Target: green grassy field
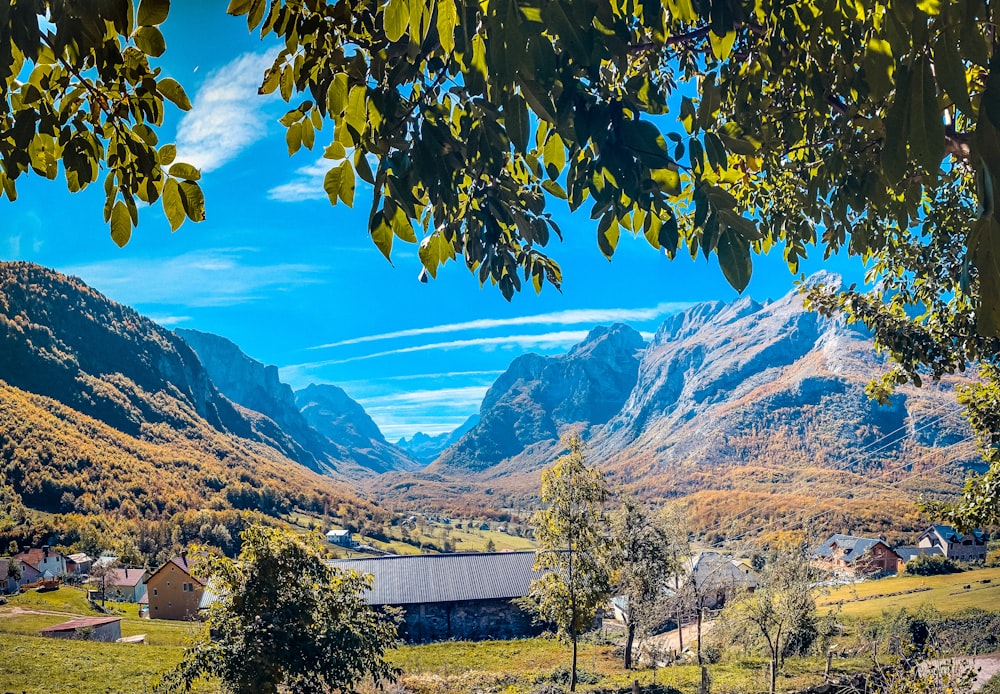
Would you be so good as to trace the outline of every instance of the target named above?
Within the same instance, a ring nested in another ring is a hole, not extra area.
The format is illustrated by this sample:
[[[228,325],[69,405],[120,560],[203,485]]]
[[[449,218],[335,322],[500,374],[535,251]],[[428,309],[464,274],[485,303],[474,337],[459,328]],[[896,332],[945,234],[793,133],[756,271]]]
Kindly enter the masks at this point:
[[[837,606],[845,617],[862,618],[878,617],[885,612],[893,612],[902,608],[913,609],[925,604],[932,604],[941,613],[951,613],[973,608],[1000,610],[1000,568],[986,568],[939,576],[901,576],[838,587],[818,600],[820,607],[831,609]]]
[[[136,605],[108,603],[109,610],[122,616],[122,635],[146,634],[147,645],[113,644],[49,639],[38,636],[38,629],[75,617],[101,614],[90,607],[82,590],[66,587],[46,593],[31,592],[12,597],[0,610],[0,692],[88,691],[93,692],[145,692],[167,670],[180,660],[184,645],[200,630],[197,624],[138,618]],[[402,647],[390,653],[390,660],[404,670],[400,690],[422,694],[445,691],[467,694],[490,691],[500,694],[527,694],[546,684],[558,683],[570,662],[570,647],[554,639],[540,638],[498,642],[452,642]],[[855,618],[880,617],[884,612],[931,602],[942,612],[956,612],[970,606],[1000,610],[1000,568],[971,571],[948,576],[892,578],[840,587],[819,599],[824,609],[838,608],[849,625]],[[697,691],[699,668],[689,665],[625,672],[613,638],[592,638],[580,645],[581,690],[626,690],[634,678],[642,685],[668,684],[687,694]],[[765,662],[759,657],[739,657],[711,667],[713,694],[759,691],[763,685]],[[820,681],[824,663],[818,658],[790,658],[778,684],[781,691],[793,691]],[[867,667],[866,656],[834,660],[835,675],[856,672]],[[214,683],[205,683],[196,691],[215,692]]]

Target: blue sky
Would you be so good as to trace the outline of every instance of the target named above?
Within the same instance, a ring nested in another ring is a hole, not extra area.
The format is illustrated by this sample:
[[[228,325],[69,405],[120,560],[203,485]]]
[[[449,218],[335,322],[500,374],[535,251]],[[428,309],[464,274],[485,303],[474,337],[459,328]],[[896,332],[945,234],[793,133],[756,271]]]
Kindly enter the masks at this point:
[[[553,201],[565,242],[552,241],[548,250],[564,267],[563,291],[524,292],[508,304],[490,285],[481,289],[462,264],[447,265],[431,283],[419,284],[416,246],[396,242],[391,266],[367,239],[365,217],[371,188],[359,185],[356,208],[331,207],[321,186],[326,169],[320,155],[330,126],[317,136],[317,147],[288,158],[279,118],[289,107],[277,97],[257,97],[256,89],[275,43],[247,34],[245,22],[224,15],[223,4],[186,2],[175,2],[163,31],[169,48],[157,65],[184,85],[195,106],[187,115],[169,107],[160,142],[177,141],[180,159],[202,166],[209,219],[172,233],[159,208],[140,210],[140,224],[124,250],[114,245],[101,216],[103,198],[100,184],[71,196],[62,181],[21,178],[18,202],[1,201],[0,257],[36,262],[78,276],[114,300],[131,305],[165,326],[199,329],[228,337],[255,359],[280,366],[283,379],[297,389],[312,383],[336,383],[364,405],[391,441],[417,431],[436,433],[451,430],[477,410],[485,390],[517,355],[530,351],[553,355],[565,351],[595,325],[620,321],[651,334],[666,315],[697,301],[736,299],[713,258],[667,260],[641,239],[623,238],[611,264],[597,250],[595,225],[587,214],[569,215]],[[757,258],[748,293],[758,299],[775,298],[791,290],[794,279],[780,258]],[[830,269],[859,271],[857,259],[833,263]],[[804,263],[806,273],[821,267],[819,260]]]

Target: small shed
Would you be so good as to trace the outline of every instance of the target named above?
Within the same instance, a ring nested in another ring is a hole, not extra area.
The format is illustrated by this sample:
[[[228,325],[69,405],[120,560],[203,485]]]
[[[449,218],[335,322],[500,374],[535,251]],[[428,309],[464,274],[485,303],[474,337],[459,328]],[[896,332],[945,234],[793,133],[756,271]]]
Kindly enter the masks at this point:
[[[80,553],[69,554],[66,558],[67,573],[76,575],[87,574],[91,571],[93,561],[86,553]]]
[[[121,617],[93,617],[76,619],[39,630],[42,636],[67,639],[76,639],[109,642],[115,642],[121,639]]]

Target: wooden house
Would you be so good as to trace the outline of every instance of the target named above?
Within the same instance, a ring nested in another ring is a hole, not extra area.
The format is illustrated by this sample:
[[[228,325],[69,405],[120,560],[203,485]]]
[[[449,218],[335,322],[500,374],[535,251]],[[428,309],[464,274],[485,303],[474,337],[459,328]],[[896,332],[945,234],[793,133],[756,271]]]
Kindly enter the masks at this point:
[[[870,575],[884,573],[893,573],[899,570],[900,556],[881,538],[860,537],[843,534],[835,534],[813,551],[813,557],[817,564],[826,569],[854,575]]]

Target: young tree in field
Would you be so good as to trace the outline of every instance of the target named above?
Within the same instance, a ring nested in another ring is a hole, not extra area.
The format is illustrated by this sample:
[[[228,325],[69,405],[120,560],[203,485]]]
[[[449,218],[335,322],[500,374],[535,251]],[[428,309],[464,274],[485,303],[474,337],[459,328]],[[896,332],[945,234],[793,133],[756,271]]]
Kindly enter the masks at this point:
[[[559,634],[572,643],[570,690],[575,692],[577,677],[577,638],[591,626],[597,609],[610,596],[610,579],[608,561],[608,529],[604,506],[608,491],[601,471],[587,465],[584,455],[584,444],[577,434],[565,441],[570,451],[558,459],[553,468],[542,472],[541,500],[547,506],[532,516],[538,546],[534,569],[544,573],[543,577],[532,582],[530,594],[520,603],[538,614],[541,619],[556,626]]]
[[[792,639],[803,625],[812,617],[816,609],[812,585],[814,574],[804,553],[784,551],[775,554],[765,565],[758,579],[756,590],[740,599],[729,603],[723,611],[728,622],[757,636],[764,642],[770,660],[769,693],[775,694],[777,675],[783,663],[784,655]]]
[[[671,550],[670,531],[659,524],[663,517],[652,514],[632,496],[622,496],[621,505],[611,516],[613,583],[615,593],[625,599],[622,608],[626,630],[626,640],[624,652],[624,667],[631,670],[633,663],[633,649],[636,636],[644,636],[661,623],[667,610],[664,591],[673,573],[676,560]]]
[[[398,619],[393,615],[377,611],[364,601],[363,592],[370,587],[370,577],[338,571],[325,564],[319,539],[310,536],[304,539],[284,530],[253,525],[242,533],[242,549],[235,561],[219,556],[208,560],[209,589],[218,595],[199,641],[187,649],[180,664],[164,678],[165,689],[188,688],[203,675],[215,677],[227,692],[273,694],[280,692],[354,691],[357,684],[369,677],[377,684],[395,679],[399,672],[385,658],[385,651],[396,644]]]
[[[682,588],[690,572],[690,563],[691,549],[688,530],[689,522],[686,510],[677,502],[666,504],[658,514],[658,525],[664,532],[670,559],[671,573],[669,581],[674,594],[671,601],[673,614],[678,628],[678,648],[680,653],[684,649],[683,634],[683,620],[688,607],[686,603],[686,593]]]
[[[122,567],[122,562],[118,556],[111,557],[101,557],[94,562],[89,573],[90,582],[100,587],[102,607],[106,604],[106,594],[108,586],[108,581],[118,569]]]

